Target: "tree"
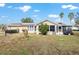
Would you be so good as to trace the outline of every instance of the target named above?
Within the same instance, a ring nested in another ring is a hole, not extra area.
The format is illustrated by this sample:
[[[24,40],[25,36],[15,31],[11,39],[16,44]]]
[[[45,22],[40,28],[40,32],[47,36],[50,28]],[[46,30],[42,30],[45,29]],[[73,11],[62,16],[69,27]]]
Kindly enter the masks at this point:
[[[21,19],[21,22],[26,23],[33,23],[33,19],[32,19],[28,17]]]
[[[3,31],[7,30],[6,29],[6,25],[2,24],[0,24],[0,29]]]
[[[79,24],[79,12],[77,12],[75,16],[75,23],[78,24]]]
[[[0,28],[4,33],[5,31],[5,37],[7,33],[6,32],[6,25],[2,24],[1,23]]]
[[[64,13],[62,11],[59,15],[61,19],[61,24],[63,22],[62,18],[64,17]],[[61,31],[62,33],[63,29],[61,26]]]
[[[59,15],[61,19],[61,22],[63,17],[64,17],[64,13],[62,11]]]
[[[48,30],[48,25],[46,24],[41,24],[39,27],[39,32],[40,30],[41,34],[46,35]]]
[[[77,24],[79,24],[79,19],[78,19],[74,22]]]
[[[70,19],[70,23],[71,25],[71,21],[74,19],[74,15],[75,16],[73,12],[70,12],[68,15],[69,21]]]

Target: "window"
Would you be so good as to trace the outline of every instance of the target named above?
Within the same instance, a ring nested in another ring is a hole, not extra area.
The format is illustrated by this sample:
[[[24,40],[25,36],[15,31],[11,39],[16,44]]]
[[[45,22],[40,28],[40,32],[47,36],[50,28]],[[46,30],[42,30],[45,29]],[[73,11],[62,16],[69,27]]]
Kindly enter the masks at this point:
[[[55,26],[50,26],[50,31],[55,31]]]
[[[61,31],[61,26],[59,26],[59,31]]]
[[[31,25],[28,25],[28,31],[31,31]]]
[[[36,25],[35,27],[35,32],[36,30]]]
[[[33,25],[31,25],[31,32],[33,29]]]
[[[34,30],[33,25],[29,25],[29,31],[33,31]]]
[[[59,26],[59,29],[61,29],[61,26]]]
[[[32,26],[30,24],[30,32],[32,30]]]

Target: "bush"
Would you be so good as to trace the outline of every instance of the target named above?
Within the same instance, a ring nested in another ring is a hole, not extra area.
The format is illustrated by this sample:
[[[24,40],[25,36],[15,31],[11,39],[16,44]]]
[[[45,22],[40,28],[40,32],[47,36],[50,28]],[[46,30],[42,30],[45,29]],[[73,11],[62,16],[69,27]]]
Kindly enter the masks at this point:
[[[48,30],[48,25],[47,24],[43,25],[45,24],[41,24],[39,27],[39,32],[40,30],[41,34],[46,35]]]

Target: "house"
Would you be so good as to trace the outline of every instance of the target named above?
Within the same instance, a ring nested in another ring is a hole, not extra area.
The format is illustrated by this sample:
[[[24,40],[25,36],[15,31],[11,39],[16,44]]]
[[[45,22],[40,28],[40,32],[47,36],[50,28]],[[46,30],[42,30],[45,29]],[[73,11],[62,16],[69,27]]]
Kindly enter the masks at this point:
[[[28,30],[28,33],[33,33],[40,34],[39,27],[41,24],[47,24],[49,27],[48,34],[55,34],[59,33],[63,34],[63,31],[66,30],[67,26],[65,24],[61,23],[55,23],[48,20],[44,20],[46,21],[43,21],[37,24],[33,23],[14,23],[7,25],[7,30],[18,30],[19,33],[22,33],[24,29],[25,30]]]
[[[54,34],[63,34],[63,31],[67,29],[67,26],[65,24],[61,23],[55,23],[48,20],[44,20],[46,21],[41,22],[36,25],[36,34],[39,34],[40,33],[39,30],[38,30],[40,25],[43,24],[47,24],[49,27],[48,34],[51,34],[49,35]]]
[[[8,25],[7,24],[6,30],[17,30],[19,34],[20,33],[23,33],[23,30],[28,30],[28,33],[35,33],[35,24],[33,23],[12,23]]]
[[[57,31],[56,28],[57,24],[48,20],[44,20],[46,21],[41,22],[36,25],[36,34],[39,34],[41,32],[38,30],[40,25],[43,24],[47,24],[49,27],[48,34],[52,34],[56,32]]]
[[[72,26],[72,30],[79,31],[79,24],[74,24],[76,25]]]

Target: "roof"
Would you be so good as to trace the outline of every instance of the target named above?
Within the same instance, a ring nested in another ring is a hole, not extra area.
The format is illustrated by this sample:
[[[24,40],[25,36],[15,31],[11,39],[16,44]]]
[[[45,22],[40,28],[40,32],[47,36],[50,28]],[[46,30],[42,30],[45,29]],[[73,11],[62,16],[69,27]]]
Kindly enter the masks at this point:
[[[33,23],[12,23],[7,26],[9,27],[19,27],[31,25],[36,25]]]
[[[41,22],[37,24],[37,25],[47,21],[53,24],[56,24],[57,26],[57,24],[48,20],[45,20]]]
[[[53,24],[61,26],[62,24],[62,26],[66,26],[66,24],[62,23],[57,23],[47,20],[45,20],[41,22],[37,24],[37,25],[42,23],[46,21],[47,21]]]
[[[44,22],[47,21],[53,24],[60,26],[69,26],[63,23],[58,23],[52,22],[48,20],[45,20],[37,24],[33,23],[12,23],[7,26],[10,27],[20,27],[24,26],[33,25],[35,26]]]
[[[59,22],[61,23],[57,23],[57,25],[62,26],[68,26],[66,24]]]

